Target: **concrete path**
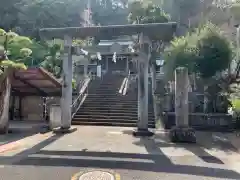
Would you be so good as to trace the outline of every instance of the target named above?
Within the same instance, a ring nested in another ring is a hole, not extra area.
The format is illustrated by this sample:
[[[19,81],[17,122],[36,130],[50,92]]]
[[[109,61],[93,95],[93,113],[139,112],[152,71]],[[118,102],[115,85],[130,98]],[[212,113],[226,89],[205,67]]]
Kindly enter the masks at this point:
[[[17,148],[8,150],[0,153],[0,172],[1,180],[11,180],[15,179],[32,180],[52,179],[63,180],[77,180],[79,175],[84,172],[95,170],[106,171],[113,174],[116,180],[171,180],[175,179],[198,180],[240,179],[240,174],[236,171],[240,169],[240,160],[239,147],[231,145],[231,142],[238,142],[237,137],[233,134],[209,133],[197,133],[198,145],[177,145],[170,143],[165,132],[158,130],[153,138],[136,138],[131,135],[132,128],[108,127],[78,126],[74,133],[63,135],[55,135],[51,133],[41,134],[36,134],[25,138],[19,141]],[[98,180],[105,179],[99,176]]]

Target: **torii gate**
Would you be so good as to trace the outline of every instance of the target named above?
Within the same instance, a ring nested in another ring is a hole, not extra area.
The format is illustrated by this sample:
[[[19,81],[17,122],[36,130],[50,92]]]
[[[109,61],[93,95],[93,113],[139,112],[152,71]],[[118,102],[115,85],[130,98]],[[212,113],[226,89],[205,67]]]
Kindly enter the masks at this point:
[[[149,136],[153,134],[148,130],[148,76],[149,62],[151,55],[151,49],[152,43],[149,39],[157,35],[157,37],[163,41],[170,41],[172,38],[176,30],[177,24],[174,22],[170,22],[168,23],[138,24],[136,25],[119,25],[103,26],[81,27],[53,28],[46,28],[40,30],[40,37],[44,39],[52,39],[57,38],[64,39],[64,48],[63,71],[63,84],[62,88],[61,109],[61,129],[70,129],[71,125],[72,116],[71,112],[72,98],[72,78],[73,74],[72,61],[72,42],[73,38],[79,38],[84,39],[87,37],[97,37],[100,39],[103,37],[129,35],[140,35],[140,45],[136,52],[136,56],[138,59],[138,120],[138,126],[137,130],[133,134],[137,136]]]

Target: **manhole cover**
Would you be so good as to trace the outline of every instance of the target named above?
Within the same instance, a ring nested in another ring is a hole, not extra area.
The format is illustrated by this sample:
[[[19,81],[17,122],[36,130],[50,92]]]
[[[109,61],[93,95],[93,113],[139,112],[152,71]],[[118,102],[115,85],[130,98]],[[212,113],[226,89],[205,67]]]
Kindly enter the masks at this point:
[[[93,172],[88,172],[81,175],[78,180],[112,180],[116,179],[113,177],[115,176],[107,172],[101,171],[91,171]]]

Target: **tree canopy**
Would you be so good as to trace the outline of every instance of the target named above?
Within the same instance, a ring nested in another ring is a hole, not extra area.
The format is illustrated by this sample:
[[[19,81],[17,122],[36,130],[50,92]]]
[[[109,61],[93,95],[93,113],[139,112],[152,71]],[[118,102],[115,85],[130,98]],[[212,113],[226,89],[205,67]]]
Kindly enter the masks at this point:
[[[130,23],[134,24],[138,24],[155,23],[162,23],[167,22],[170,20],[170,16],[165,13],[163,9],[159,6],[152,3],[145,3],[141,1],[135,1],[129,4],[129,12],[128,19]]]
[[[170,46],[165,49],[166,68],[169,76],[170,77],[176,67],[181,66],[188,67],[189,70],[198,74],[203,78],[206,79],[216,75],[217,72],[221,72],[227,68],[231,61],[232,54],[232,50],[229,41],[223,36],[218,28],[212,24],[210,23],[196,29],[193,33],[189,33],[185,36],[176,38],[172,41]]]
[[[88,0],[64,0],[60,1],[52,0],[10,0],[1,2],[0,11],[0,27],[8,31],[11,30],[17,32],[18,34],[30,36],[37,37],[37,29],[45,27],[67,27],[71,26],[73,27],[80,26],[83,22],[83,18],[84,12],[87,8]],[[93,23],[98,25],[99,24],[103,25],[112,24],[123,24],[127,23],[127,0],[91,0],[91,10],[90,14],[92,18]]]

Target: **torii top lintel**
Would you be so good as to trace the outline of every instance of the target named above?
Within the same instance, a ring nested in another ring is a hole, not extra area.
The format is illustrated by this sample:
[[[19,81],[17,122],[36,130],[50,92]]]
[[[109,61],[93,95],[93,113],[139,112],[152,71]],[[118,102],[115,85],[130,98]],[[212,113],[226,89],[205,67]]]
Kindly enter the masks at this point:
[[[168,41],[172,39],[174,32],[176,31],[177,25],[175,22],[170,22],[166,23],[159,23],[143,24],[139,24],[131,25],[133,24],[123,25],[119,25],[101,26],[81,27],[77,27],[55,28],[48,28],[40,29],[40,36],[45,39],[62,38],[64,38],[64,36],[67,36],[75,38],[81,38],[83,39],[87,37],[100,37],[102,38],[112,36],[133,35],[137,34],[142,33],[147,36],[151,37],[152,36],[157,36],[158,38],[159,39]]]

